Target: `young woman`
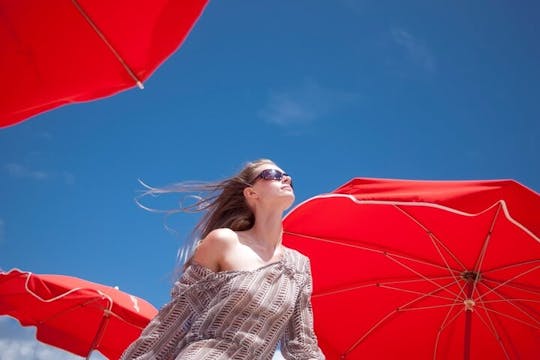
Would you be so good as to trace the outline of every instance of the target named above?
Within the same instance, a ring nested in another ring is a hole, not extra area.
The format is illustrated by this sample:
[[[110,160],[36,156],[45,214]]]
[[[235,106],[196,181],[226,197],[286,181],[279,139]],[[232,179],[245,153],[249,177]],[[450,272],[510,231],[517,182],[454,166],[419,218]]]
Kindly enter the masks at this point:
[[[236,175],[219,183],[203,186],[204,190],[216,191],[216,195],[201,200],[194,206],[207,212],[196,228],[202,238],[184,267],[184,272],[173,288],[171,301],[161,309],[140,336],[124,353],[121,360],[159,359],[251,360],[255,359],[268,360],[272,358],[276,348],[280,344],[282,355],[287,359],[324,359],[313,330],[313,319],[310,299],[312,287],[309,260],[298,252],[282,245],[282,214],[295,201],[291,177],[270,160],[263,159],[249,163]]]

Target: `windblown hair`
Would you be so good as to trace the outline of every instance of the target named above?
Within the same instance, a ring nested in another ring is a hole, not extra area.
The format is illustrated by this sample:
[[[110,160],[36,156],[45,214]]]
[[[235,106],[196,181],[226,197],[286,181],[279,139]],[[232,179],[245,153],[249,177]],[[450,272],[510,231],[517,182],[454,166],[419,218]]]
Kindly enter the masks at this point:
[[[200,240],[205,238],[211,231],[220,228],[229,228],[235,231],[249,230],[254,225],[255,219],[254,213],[247,203],[243,193],[244,188],[252,185],[256,175],[255,170],[263,164],[274,165],[273,161],[266,159],[259,159],[245,164],[242,170],[232,177],[216,182],[182,182],[161,188],[151,187],[141,182],[146,189],[136,200],[137,204],[148,211],[164,213],[168,216],[181,212],[189,213],[200,212],[204,214],[193,230],[189,241],[179,249],[178,262],[187,265],[194,251]],[[187,198],[192,200],[190,204],[181,203],[178,208],[166,210],[153,209],[140,204],[139,198],[149,195],[154,196],[168,193],[183,193],[188,194]]]

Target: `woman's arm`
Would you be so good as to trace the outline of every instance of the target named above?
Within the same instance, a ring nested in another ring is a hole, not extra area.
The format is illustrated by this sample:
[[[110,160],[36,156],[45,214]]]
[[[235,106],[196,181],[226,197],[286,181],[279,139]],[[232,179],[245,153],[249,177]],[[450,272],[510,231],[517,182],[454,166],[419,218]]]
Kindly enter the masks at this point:
[[[131,344],[124,352],[120,359],[123,360],[150,360],[159,358],[165,360],[174,359],[177,345],[185,337],[190,326],[192,312],[184,296],[180,295],[172,299],[169,303],[162,307],[158,313],[151,321],[143,331],[140,337]]]
[[[325,359],[325,357],[318,345],[316,336],[313,329],[313,315],[311,303],[312,281],[309,261],[306,257],[305,271],[307,276],[305,281],[298,296],[293,314],[285,330],[281,343],[281,352],[285,359],[292,360],[299,360],[314,359],[318,360]]]

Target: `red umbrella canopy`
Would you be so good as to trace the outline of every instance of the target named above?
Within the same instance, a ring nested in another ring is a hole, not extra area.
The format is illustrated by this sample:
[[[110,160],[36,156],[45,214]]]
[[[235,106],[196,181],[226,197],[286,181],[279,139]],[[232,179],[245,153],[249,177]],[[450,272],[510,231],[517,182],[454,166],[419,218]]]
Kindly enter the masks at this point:
[[[0,315],[8,315],[14,317],[24,326],[37,326],[37,339],[45,343],[65,350],[80,356],[87,357],[93,350],[97,350],[110,359],[118,359],[126,347],[139,336],[142,330],[157,313],[156,309],[144,300],[111,287],[68,276],[58,275],[35,274],[14,269],[8,272],[0,272]]]
[[[0,60],[0,75],[4,90],[0,99],[0,127],[11,125],[32,116],[68,103],[86,101],[112,95],[120,91],[142,84],[162,62],[176,50],[185,38],[205,7],[207,0],[118,0],[114,1],[62,0],[43,1],[33,0],[0,0],[0,42],[2,49]]]
[[[331,193],[314,197],[299,205],[284,219],[284,243],[304,253],[311,258],[314,287],[312,298],[316,330],[320,344],[328,359],[505,359],[536,359],[540,353],[540,195],[514,181],[424,181],[355,179]]]

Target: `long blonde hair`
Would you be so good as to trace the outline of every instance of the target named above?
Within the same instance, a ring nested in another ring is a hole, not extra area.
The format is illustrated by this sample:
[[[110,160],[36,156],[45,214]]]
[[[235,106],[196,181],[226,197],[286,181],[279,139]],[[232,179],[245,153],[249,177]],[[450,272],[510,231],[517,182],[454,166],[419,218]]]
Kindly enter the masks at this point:
[[[168,216],[181,212],[191,213],[196,212],[204,212],[203,216],[195,226],[188,240],[178,251],[178,264],[188,265],[194,251],[200,240],[205,238],[211,231],[220,228],[229,228],[235,231],[249,230],[255,224],[255,217],[253,212],[246,202],[243,192],[246,187],[251,186],[256,177],[255,170],[263,164],[276,165],[273,161],[266,159],[258,159],[245,164],[241,171],[229,178],[215,182],[182,182],[161,188],[150,187],[142,182],[140,183],[147,189],[135,200],[139,206],[149,211],[164,213]],[[167,193],[187,193],[192,202],[186,206],[183,201],[178,208],[166,210],[158,210],[141,205],[140,198],[149,195],[154,196]],[[194,193],[202,193],[202,195],[191,195]]]

